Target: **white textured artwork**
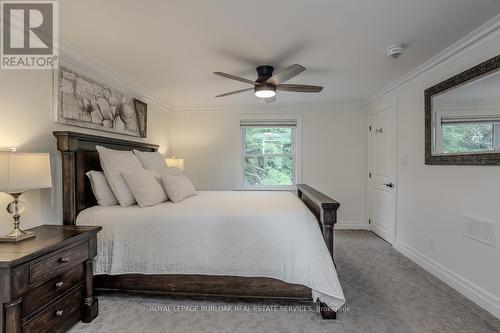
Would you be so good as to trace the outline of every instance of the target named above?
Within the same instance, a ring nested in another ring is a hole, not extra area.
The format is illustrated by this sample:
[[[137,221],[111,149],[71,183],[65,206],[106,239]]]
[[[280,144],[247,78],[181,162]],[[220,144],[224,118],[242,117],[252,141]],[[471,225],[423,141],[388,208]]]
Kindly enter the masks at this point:
[[[56,121],[61,123],[90,128],[134,136],[143,138],[147,136],[147,105],[120,92],[64,67],[60,67],[58,71],[58,103]],[[140,106],[136,111],[136,105]]]

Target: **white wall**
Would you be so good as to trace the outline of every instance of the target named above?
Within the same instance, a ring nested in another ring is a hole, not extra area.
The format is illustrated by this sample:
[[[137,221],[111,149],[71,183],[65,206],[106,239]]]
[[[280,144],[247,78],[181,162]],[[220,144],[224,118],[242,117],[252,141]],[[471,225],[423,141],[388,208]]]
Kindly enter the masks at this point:
[[[58,130],[67,130],[140,141],[141,139],[128,136],[121,136],[110,133],[62,125],[53,122],[53,83],[52,72],[45,70],[0,70],[0,149],[11,147],[17,147],[18,151],[39,152],[49,152],[52,160],[53,189],[28,192],[20,198],[27,204],[27,210],[22,216],[22,229],[42,224],[62,224],[61,185],[61,165],[60,154],[56,148],[56,141],[51,131]],[[141,140],[158,144],[162,153],[166,154],[169,146],[170,113],[153,103],[148,103],[148,138]],[[0,193],[0,234],[6,234],[12,227],[12,218],[4,209],[11,200],[9,195]]]
[[[500,318],[500,229],[498,225],[500,221],[500,167],[442,166],[425,166],[424,161],[424,90],[439,82],[500,54],[500,33],[497,31],[417,77],[369,105],[369,109],[375,111],[398,100],[398,176],[397,233],[395,247],[424,267]],[[496,223],[496,234],[499,244],[496,248],[463,237],[463,222],[467,215],[491,221]],[[401,162],[404,155],[408,155],[408,164],[404,166]],[[431,250],[430,241],[431,237],[435,243],[435,251]]]
[[[237,168],[238,148],[240,144],[240,135],[237,119],[237,114],[264,114],[269,115],[279,113],[300,114],[302,118],[302,174],[301,181],[314,187],[341,202],[338,220],[346,226],[366,228],[365,199],[366,156],[366,114],[363,109],[351,107],[327,107],[274,109],[270,110],[264,105],[261,109],[213,112],[209,111],[174,112],[172,116],[172,127],[171,138],[173,153],[178,157],[185,159],[185,172],[192,180],[197,188],[204,190],[234,190],[237,184]]]

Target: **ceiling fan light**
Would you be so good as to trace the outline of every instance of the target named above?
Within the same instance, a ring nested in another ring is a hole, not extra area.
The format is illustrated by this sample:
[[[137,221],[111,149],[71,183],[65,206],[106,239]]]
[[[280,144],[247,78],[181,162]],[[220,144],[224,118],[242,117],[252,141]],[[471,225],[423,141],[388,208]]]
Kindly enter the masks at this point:
[[[275,96],[276,94],[276,92],[272,90],[263,90],[255,92],[255,95],[260,98],[270,98]]]
[[[256,85],[254,90],[255,92],[255,96],[259,98],[270,98],[275,96],[276,94],[276,87],[272,85]]]

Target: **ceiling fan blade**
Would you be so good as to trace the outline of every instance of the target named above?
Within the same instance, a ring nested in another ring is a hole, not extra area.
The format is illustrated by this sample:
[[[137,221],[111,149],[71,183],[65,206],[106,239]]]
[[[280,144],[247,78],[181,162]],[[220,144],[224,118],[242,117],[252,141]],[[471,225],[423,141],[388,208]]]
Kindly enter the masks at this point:
[[[305,67],[302,66],[297,64],[294,64],[282,70],[275,74],[266,81],[266,82],[274,85],[278,85],[289,80],[299,74],[305,70]]]
[[[276,89],[281,91],[296,92],[317,93],[322,91],[323,87],[319,86],[308,85],[296,84],[281,84],[276,87]]]
[[[275,96],[268,98],[266,98],[264,99],[266,103],[272,103],[276,101],[276,94]]]
[[[249,91],[251,91],[255,89],[253,88],[245,88],[247,89],[243,89],[222,94],[215,96],[216,97],[223,97],[244,92]]]
[[[229,74],[221,72],[214,72],[214,74],[227,78],[250,84],[254,85],[257,83],[253,81],[245,78],[243,78]]]

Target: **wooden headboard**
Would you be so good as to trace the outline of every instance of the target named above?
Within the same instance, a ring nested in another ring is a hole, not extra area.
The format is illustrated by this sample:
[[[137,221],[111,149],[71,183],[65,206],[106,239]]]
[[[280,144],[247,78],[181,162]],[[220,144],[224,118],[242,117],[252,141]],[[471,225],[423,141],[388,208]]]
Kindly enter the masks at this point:
[[[117,139],[68,131],[56,131],[52,133],[57,139],[57,149],[61,152],[62,158],[62,178],[63,212],[63,224],[68,225],[75,225],[78,213],[89,207],[95,206],[97,203],[90,186],[90,183],[85,173],[91,170],[102,170],[100,163],[98,154],[96,150],[96,146],[101,146],[113,149],[122,150],[132,150],[134,149],[153,152],[158,150],[158,145]]]

